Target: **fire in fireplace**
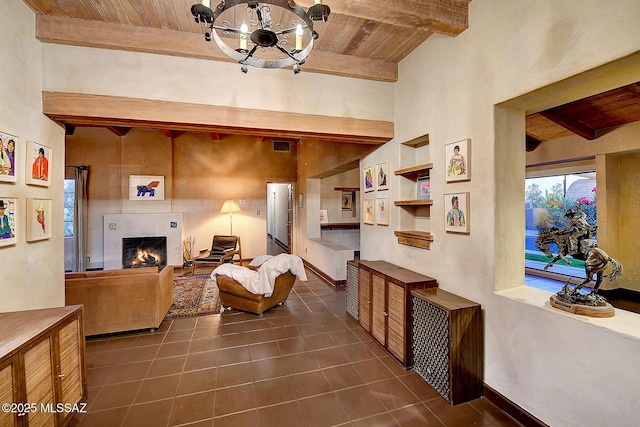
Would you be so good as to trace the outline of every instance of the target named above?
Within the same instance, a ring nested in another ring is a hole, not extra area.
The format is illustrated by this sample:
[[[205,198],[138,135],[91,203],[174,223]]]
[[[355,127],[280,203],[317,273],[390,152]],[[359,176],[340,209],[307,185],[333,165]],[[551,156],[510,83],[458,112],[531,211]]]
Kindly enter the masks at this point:
[[[167,251],[167,241],[165,236],[159,236],[155,237],[123,237],[123,250],[122,254],[123,268],[129,268],[152,267],[156,266],[163,267],[166,265]]]

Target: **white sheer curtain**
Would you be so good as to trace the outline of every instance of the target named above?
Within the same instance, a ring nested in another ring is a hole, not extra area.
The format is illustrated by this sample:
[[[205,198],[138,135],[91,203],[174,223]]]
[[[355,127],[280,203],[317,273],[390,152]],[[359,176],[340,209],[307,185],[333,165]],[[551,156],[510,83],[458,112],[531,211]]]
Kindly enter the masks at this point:
[[[81,272],[86,270],[85,262],[87,247],[88,221],[88,166],[79,166],[74,168],[75,178],[74,231],[73,243],[74,251],[74,271]]]

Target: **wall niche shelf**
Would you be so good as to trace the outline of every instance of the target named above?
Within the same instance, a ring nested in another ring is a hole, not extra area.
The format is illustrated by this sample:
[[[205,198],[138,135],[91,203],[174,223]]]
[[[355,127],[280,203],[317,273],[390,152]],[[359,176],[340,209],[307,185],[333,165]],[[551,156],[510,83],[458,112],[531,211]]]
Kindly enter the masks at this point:
[[[425,163],[417,164],[418,153],[422,158],[422,153],[429,148],[421,148],[429,145],[429,134],[401,143],[401,167],[403,164],[413,165],[395,170],[394,174],[401,178],[400,187],[401,200],[394,200],[394,205],[402,209],[400,225],[401,229],[394,232],[400,244],[426,249],[430,249],[430,245],[433,240],[431,233],[420,229],[429,228],[430,216],[430,208],[433,203],[433,199],[418,199],[418,178],[429,177],[434,163]]]

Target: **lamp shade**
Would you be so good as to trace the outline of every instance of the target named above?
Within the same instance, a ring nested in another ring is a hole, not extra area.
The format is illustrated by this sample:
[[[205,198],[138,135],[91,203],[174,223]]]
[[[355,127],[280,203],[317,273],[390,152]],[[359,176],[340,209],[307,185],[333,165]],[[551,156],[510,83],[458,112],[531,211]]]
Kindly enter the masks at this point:
[[[233,200],[226,200],[223,205],[220,212],[223,213],[235,213],[240,212],[240,209],[237,203]]]

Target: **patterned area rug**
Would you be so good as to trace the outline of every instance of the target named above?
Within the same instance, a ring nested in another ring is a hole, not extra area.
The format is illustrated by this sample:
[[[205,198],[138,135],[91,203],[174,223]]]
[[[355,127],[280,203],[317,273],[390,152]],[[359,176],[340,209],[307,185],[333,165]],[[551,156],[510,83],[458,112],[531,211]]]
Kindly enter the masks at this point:
[[[174,302],[164,319],[182,318],[220,313],[221,308],[217,285],[211,280],[209,275],[193,275],[195,276],[175,277],[173,282],[174,286]]]

